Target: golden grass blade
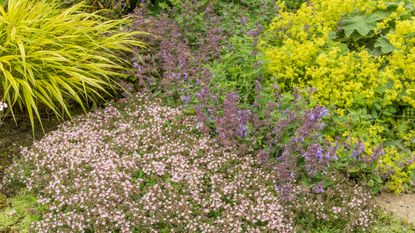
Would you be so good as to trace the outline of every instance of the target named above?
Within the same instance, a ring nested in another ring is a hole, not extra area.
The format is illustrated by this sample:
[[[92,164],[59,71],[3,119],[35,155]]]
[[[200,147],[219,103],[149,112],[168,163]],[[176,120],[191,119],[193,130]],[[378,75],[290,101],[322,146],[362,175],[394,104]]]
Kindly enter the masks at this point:
[[[130,65],[128,59],[120,54],[131,52],[133,47],[145,47],[144,43],[135,39],[134,37],[142,32],[126,32],[120,30],[130,23],[130,19],[109,20],[97,13],[89,13],[85,11],[86,7],[84,3],[76,4],[68,8],[60,8],[62,3],[57,0],[8,0],[6,9],[0,5],[0,88],[3,100],[7,102],[14,118],[14,108],[26,109],[33,127],[36,118],[41,119],[38,104],[42,104],[53,111],[58,118],[71,115],[67,100],[73,100],[85,110],[85,103],[110,94],[110,90],[117,87],[116,81],[127,76],[125,72]]]

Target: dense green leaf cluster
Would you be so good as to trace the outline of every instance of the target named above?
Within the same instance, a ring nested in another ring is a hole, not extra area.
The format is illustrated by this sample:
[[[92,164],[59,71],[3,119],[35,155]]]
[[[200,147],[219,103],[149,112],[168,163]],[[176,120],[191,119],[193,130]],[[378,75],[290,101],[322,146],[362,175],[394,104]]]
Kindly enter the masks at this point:
[[[414,68],[415,20],[414,2],[407,0],[390,1],[382,0],[365,1],[361,0],[312,0],[293,11],[280,0],[281,8],[265,34],[261,43],[266,60],[268,71],[273,74],[271,80],[277,82],[286,90],[297,88],[317,88],[313,96],[316,102],[333,110],[331,130],[326,134],[333,142],[338,135],[356,145],[362,139],[365,148],[362,156],[343,155],[345,165],[339,166],[355,176],[364,177],[374,192],[379,191],[381,187],[391,191],[400,192],[413,188],[412,184],[415,180],[414,143],[415,128],[414,119],[410,113],[415,108]],[[356,160],[362,161],[372,157],[380,144],[384,149],[384,153],[377,162],[368,166],[362,163],[358,165]]]

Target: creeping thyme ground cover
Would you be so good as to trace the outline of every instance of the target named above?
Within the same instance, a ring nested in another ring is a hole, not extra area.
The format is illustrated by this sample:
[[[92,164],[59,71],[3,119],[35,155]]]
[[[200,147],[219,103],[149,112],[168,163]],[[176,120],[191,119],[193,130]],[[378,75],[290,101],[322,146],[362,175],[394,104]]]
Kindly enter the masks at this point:
[[[0,0],[6,15],[12,19],[12,9],[22,3],[52,7],[66,17],[85,17],[100,25],[119,25],[108,31],[103,27],[75,30],[86,38],[109,43],[83,43],[67,46],[55,36],[49,39],[63,46],[47,48],[71,55],[78,50],[101,59],[106,65],[87,59],[80,61],[70,60],[70,65],[59,60],[32,64],[21,54],[25,51],[37,50],[37,45],[25,44],[24,48],[7,43],[4,48],[13,48],[18,62],[35,67],[40,76],[32,75],[27,67],[13,66],[13,79],[6,75],[0,77],[6,88],[0,89],[0,123],[8,124],[26,120],[24,106],[40,111],[30,118],[47,119],[54,113],[60,115],[68,114],[80,105],[90,112],[66,122],[14,155],[14,165],[0,170],[0,213],[0,232],[414,232],[410,227],[385,214],[373,204],[374,194],[385,191],[408,192],[413,191],[414,171],[412,113],[412,40],[413,2],[377,0],[369,1],[284,0],[220,0],[84,1],[72,0],[60,2],[53,0]],[[72,89],[68,85],[81,85],[90,78],[101,84]],[[60,63],[80,72],[72,74],[55,69]],[[105,100],[93,98],[111,92],[116,99],[109,104]],[[52,87],[49,92],[37,84],[37,77]],[[49,18],[41,26],[47,28],[56,21]],[[22,98],[12,99],[11,88]],[[111,40],[117,35],[125,39],[117,42]],[[6,49],[1,55],[5,59],[9,58]],[[97,47],[101,55],[90,53]],[[12,24],[8,29],[12,35],[15,31]],[[24,96],[35,96],[32,101]],[[2,142],[0,134],[0,156]]]
[[[292,187],[293,195],[306,195],[302,201],[284,202],[275,188],[275,172],[258,164],[253,156],[240,153],[236,147],[225,148],[216,143],[214,139],[202,135],[198,130],[195,116],[186,116],[177,108],[165,107],[145,97],[138,97],[123,106],[111,106],[78,118],[72,122],[64,124],[30,147],[21,151],[21,160],[12,167],[5,179],[5,185],[24,185],[29,192],[36,194],[39,206],[32,211],[35,221],[33,225],[23,225],[37,232],[75,232],[87,230],[101,231],[116,230],[123,232],[142,232],[170,230],[192,232],[227,232],[256,231],[291,232],[300,226],[295,227],[293,221],[306,210],[318,221],[335,221],[351,229],[368,228],[373,216],[369,194],[361,188],[357,188],[341,182],[327,190],[326,196],[315,196],[319,192],[312,189],[304,192],[304,187]],[[330,200],[333,204],[320,209],[324,199]],[[351,215],[350,210],[354,210],[355,214]]]
[[[141,97],[128,106],[122,111],[112,106],[76,120],[72,123],[63,125],[27,150],[22,151],[22,163],[13,168],[9,179],[23,181],[29,190],[38,194],[38,200],[41,205],[47,206],[47,210],[42,213],[42,219],[33,226],[36,232],[63,231],[82,231],[88,228],[95,231],[119,230],[123,232],[140,231],[144,232],[171,229],[178,231],[187,231],[222,232],[235,230],[240,231],[243,227],[249,230],[271,230],[288,233],[292,229],[291,220],[272,189],[273,176],[255,164],[253,158],[239,156],[234,148],[225,149],[215,144],[214,140],[195,134],[196,126],[194,117],[183,116],[178,109],[160,106]],[[28,173],[26,166],[31,167]]]

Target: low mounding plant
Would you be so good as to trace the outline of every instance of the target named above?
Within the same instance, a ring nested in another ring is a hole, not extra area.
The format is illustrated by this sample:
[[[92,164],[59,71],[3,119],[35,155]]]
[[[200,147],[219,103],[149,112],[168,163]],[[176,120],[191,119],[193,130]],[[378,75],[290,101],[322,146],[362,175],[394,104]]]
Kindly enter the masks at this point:
[[[123,107],[110,106],[104,110],[91,113],[84,117],[75,118],[74,122],[61,125],[59,129],[47,135],[31,147],[22,150],[22,160],[17,162],[5,180],[22,182],[38,197],[39,204],[48,206],[41,219],[33,224],[35,232],[82,232],[89,229],[95,232],[246,232],[292,232],[291,218],[283,206],[274,187],[274,171],[257,165],[253,156],[240,154],[236,147],[224,148],[217,144],[214,139],[201,135],[198,131],[195,117],[183,115],[179,109],[162,106],[156,102],[144,97],[133,98]]]
[[[74,5],[69,8],[62,8],[60,1],[26,0],[8,0],[4,6],[0,6],[0,97],[9,106],[8,111],[14,116],[17,109],[27,111],[33,128],[35,116],[40,119],[40,106],[51,109],[58,118],[69,115],[68,101],[77,102],[83,109],[88,101],[93,101],[95,97],[102,97],[114,83],[115,79],[126,77],[125,70],[129,60],[124,58],[122,53],[130,52],[133,46],[141,47],[145,44],[132,38],[140,32],[127,32],[122,28],[129,23],[129,19],[111,20],[93,13],[87,13],[82,10],[86,6],[82,3]]]
[[[333,110],[332,118],[336,125],[333,130],[346,137],[350,137],[355,145],[362,140],[358,157],[369,159],[376,153],[379,144],[384,145],[384,151],[377,164],[370,170],[378,169],[380,174],[374,174],[368,181],[368,186],[375,187],[377,183],[383,183],[386,189],[397,193],[414,188],[415,172],[414,147],[415,126],[413,110],[415,106],[414,58],[415,54],[415,9],[413,1],[405,0],[390,1],[386,0],[339,0],[310,0],[295,11],[291,11],[282,1],[278,1],[279,9],[278,14],[270,25],[260,44],[265,55],[268,71],[273,75],[269,82],[278,82],[280,86],[286,90],[290,90],[295,87],[300,88],[312,87],[317,88],[312,97],[319,103]],[[347,166],[350,173],[359,173],[364,169],[354,166]]]
[[[328,187],[323,183],[308,187],[295,183],[290,190],[292,199],[285,201],[280,180],[277,169],[260,166],[251,154],[245,153],[235,146],[223,147],[212,138],[201,134],[196,117],[183,114],[179,109],[160,105],[157,101],[142,96],[132,98],[127,102],[75,118],[73,122],[65,123],[29,148],[23,148],[20,158],[8,172],[3,184],[7,186],[23,184],[31,196],[35,196],[38,202],[30,212],[34,217],[31,225],[34,232],[90,232],[258,232],[302,232],[305,226],[336,226],[341,229],[345,227],[351,230],[370,230],[372,221],[372,206],[369,193],[338,176],[331,177],[335,184]]]
[[[0,194],[0,232],[29,232],[29,229],[32,222],[38,219],[41,219],[41,216],[36,214],[42,212],[41,208],[37,202],[37,198],[32,194],[23,192],[18,195],[12,198],[8,199]],[[1,202],[4,199],[6,205],[1,207]],[[35,215],[34,209],[38,210]]]
[[[313,187],[312,191],[303,187],[296,187],[295,192],[296,198],[293,202],[287,203],[286,207],[294,212],[294,219],[295,225],[299,225],[304,229],[318,229],[324,224],[325,228],[342,229],[343,231],[323,231],[325,232],[343,232],[346,230],[352,232],[371,232],[373,222],[375,215],[372,198],[369,192],[364,188],[350,181],[348,178],[338,174],[330,174],[335,183],[331,186],[323,189],[323,185]],[[314,231],[317,232],[323,232],[321,231]]]

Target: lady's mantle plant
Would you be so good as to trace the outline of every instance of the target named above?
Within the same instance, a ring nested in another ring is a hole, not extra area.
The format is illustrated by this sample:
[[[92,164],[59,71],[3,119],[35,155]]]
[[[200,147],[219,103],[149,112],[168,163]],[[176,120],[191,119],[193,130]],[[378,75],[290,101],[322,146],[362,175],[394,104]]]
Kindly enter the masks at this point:
[[[317,91],[312,95],[318,103],[335,110],[334,119],[335,131],[352,138],[351,143],[358,145],[359,139],[363,140],[364,148],[360,156],[367,159],[372,157],[380,144],[384,144],[384,153],[380,158],[380,162],[375,165],[381,176],[374,174],[369,184],[373,188],[373,180],[384,180],[387,189],[397,192],[411,189],[411,182],[415,181],[414,142],[415,129],[413,111],[415,104],[415,49],[415,14],[413,1],[401,0],[394,1],[380,0],[365,1],[361,0],[312,0],[305,3],[296,11],[288,11],[281,1],[278,14],[265,34],[261,45],[267,61],[268,70],[273,74],[273,80],[277,82],[286,90],[295,87],[314,87]]]

